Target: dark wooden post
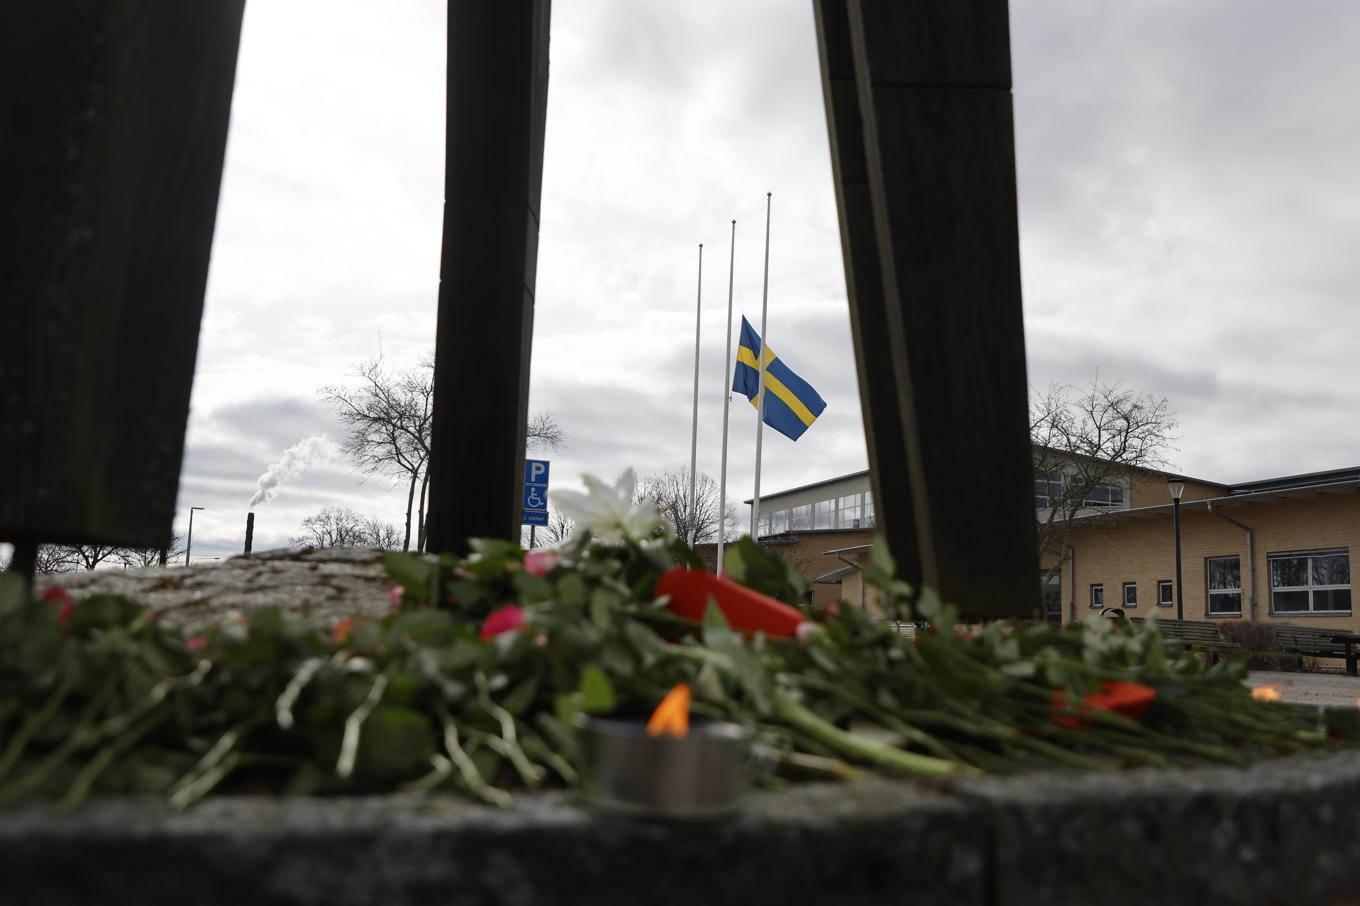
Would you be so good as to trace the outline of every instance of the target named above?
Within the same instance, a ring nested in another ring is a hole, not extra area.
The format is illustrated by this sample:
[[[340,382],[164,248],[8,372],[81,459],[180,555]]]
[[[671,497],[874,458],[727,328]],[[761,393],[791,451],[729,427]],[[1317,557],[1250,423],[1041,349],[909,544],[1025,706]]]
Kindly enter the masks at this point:
[[[1004,0],[815,0],[853,328],[878,512],[893,552],[910,576],[936,588],[970,616],[1033,616],[1040,608],[1019,268],[1007,4]]]
[[[0,337],[0,535],[29,555],[38,542],[89,543],[162,548],[170,536],[224,152],[244,0],[103,0],[94,3],[57,1],[7,5],[0,35]]]
[[[462,551],[469,537],[519,538],[548,71],[549,0],[449,0],[448,29],[446,182],[430,469],[429,550],[437,552]]]

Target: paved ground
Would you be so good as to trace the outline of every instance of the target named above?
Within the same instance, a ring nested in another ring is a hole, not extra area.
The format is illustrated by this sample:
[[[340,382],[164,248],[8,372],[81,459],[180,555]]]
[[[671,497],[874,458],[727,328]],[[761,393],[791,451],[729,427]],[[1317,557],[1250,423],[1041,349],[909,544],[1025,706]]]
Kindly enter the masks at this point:
[[[1252,687],[1272,686],[1281,693],[1283,702],[1332,706],[1360,706],[1360,677],[1353,677],[1343,674],[1321,673],[1301,673],[1266,671],[1254,671],[1248,675],[1247,684]]]

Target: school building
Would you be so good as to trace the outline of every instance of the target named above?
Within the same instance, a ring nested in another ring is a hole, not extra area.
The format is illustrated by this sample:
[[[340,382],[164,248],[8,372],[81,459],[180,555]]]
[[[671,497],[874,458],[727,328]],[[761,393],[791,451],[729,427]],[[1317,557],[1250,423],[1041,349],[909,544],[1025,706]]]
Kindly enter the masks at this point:
[[[1043,597],[1047,617],[1064,623],[1107,607],[1122,607],[1129,616],[1176,614],[1174,511],[1168,480],[1184,481],[1181,503],[1182,608],[1185,619],[1264,621],[1360,632],[1351,601],[1350,553],[1360,548],[1360,467],[1228,484],[1149,469],[1130,469],[1085,493],[1072,522],[1063,564],[1047,581]],[[863,471],[761,497],[759,538],[786,556],[812,584],[814,607],[840,599],[876,611],[874,593],[860,582],[860,570],[866,563],[876,521],[869,474]],[[1035,477],[1036,521],[1046,521],[1064,476],[1056,470]]]

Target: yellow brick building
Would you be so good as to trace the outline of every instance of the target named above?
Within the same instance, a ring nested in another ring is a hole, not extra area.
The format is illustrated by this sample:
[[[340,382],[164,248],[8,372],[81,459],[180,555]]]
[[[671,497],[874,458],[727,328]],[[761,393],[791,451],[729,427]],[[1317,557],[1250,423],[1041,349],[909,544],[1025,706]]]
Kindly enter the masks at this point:
[[[1128,470],[1110,487],[1084,502],[1072,524],[1069,555],[1046,591],[1047,618],[1067,622],[1106,607],[1122,607],[1128,616],[1176,616],[1174,517],[1167,479],[1185,480],[1182,498],[1182,602],[1184,619],[1265,621],[1360,632],[1360,622],[1351,603],[1350,552],[1360,549],[1360,468],[1289,476],[1233,485],[1143,469]],[[858,567],[867,562],[869,540],[875,524],[867,471],[770,495],[762,501],[761,539],[797,551],[798,566],[813,583],[815,604],[839,599],[877,611],[873,590],[864,588]],[[1036,517],[1041,523],[1047,516],[1043,479],[1036,481]]]

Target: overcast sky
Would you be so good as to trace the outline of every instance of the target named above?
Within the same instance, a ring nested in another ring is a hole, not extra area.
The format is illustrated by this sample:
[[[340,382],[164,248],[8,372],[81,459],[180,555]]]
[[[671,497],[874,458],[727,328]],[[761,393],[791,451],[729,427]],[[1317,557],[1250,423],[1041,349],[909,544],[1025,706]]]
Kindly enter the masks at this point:
[[[1354,352],[1360,317],[1351,299],[1360,283],[1360,107],[1359,4],[1348,2],[1011,0],[1022,255],[1030,385],[1088,382],[1094,375],[1168,398],[1181,423],[1173,465],[1192,475],[1230,481],[1360,464],[1360,359]],[[798,444],[767,431],[763,485],[768,492],[866,467],[810,3],[785,0],[555,0],[531,408],[555,413],[569,446],[552,457],[555,484],[573,484],[579,474],[688,465],[697,243],[705,243],[700,469],[718,472],[729,220],[737,223],[736,312],[758,318],[765,191],[773,192],[769,344],[829,402],[825,414]],[[247,7],[179,504],[208,508],[195,516],[195,559],[238,553],[247,505],[261,473],[292,444],[317,434],[342,435],[316,391],[379,350],[394,367],[409,367],[432,346],[438,276],[442,180],[444,4],[433,0],[258,0]],[[283,545],[306,515],[333,503],[400,523],[405,493],[338,460],[309,469],[257,510],[257,548]],[[728,494],[737,501],[751,495],[755,410],[734,404]]]

